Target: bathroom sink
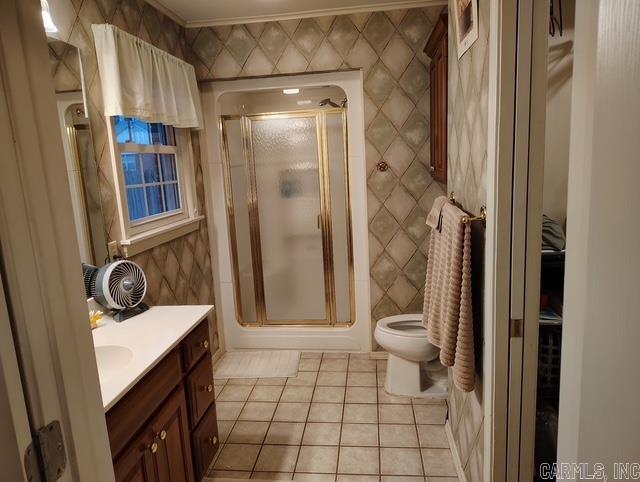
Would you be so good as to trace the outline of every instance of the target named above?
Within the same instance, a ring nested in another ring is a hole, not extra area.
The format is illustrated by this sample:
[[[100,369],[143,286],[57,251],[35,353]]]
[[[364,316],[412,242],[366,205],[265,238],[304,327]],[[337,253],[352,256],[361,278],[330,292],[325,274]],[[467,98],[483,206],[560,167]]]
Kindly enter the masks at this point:
[[[132,360],[133,356],[133,351],[126,347],[118,345],[103,345],[99,346],[95,346],[95,352],[99,375],[102,381],[108,380],[122,372]]]

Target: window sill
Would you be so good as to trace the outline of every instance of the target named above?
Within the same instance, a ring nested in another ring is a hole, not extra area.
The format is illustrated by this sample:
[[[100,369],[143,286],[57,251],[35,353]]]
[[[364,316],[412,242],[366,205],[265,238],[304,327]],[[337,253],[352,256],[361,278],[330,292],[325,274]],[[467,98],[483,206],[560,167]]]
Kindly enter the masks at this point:
[[[121,253],[124,257],[130,257],[153,248],[194,231],[199,229],[200,221],[204,219],[203,214],[195,217],[186,219],[167,225],[156,228],[120,241]]]

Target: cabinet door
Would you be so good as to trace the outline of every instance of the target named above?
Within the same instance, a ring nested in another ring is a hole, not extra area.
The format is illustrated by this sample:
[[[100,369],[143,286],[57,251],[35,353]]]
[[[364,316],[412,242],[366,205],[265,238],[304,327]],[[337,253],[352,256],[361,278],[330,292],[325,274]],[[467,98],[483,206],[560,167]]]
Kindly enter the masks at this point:
[[[184,393],[184,389],[181,385],[168,399],[151,422],[150,427],[158,444],[158,450],[154,457],[160,482],[194,482],[194,472],[192,462],[192,454],[189,436],[189,429],[187,407]]]
[[[154,451],[157,450],[157,446],[153,446],[154,441],[154,437],[152,433],[147,431],[136,439],[124,450],[122,454],[114,463],[115,478],[116,482],[159,482]]]

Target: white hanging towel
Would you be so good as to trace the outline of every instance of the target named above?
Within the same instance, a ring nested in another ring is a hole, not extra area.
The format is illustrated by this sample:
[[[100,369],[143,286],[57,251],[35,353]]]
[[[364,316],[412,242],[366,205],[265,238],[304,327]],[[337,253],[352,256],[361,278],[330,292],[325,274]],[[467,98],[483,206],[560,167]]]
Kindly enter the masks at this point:
[[[465,213],[443,196],[438,198],[428,216],[429,220],[439,220],[436,229],[432,229],[429,244],[423,315],[423,323],[427,330],[428,341],[440,348],[440,360],[443,365],[453,368],[453,377],[455,385],[460,389],[467,392],[473,391],[475,384],[475,362],[473,330],[471,272],[471,225],[462,223]]]
[[[136,117],[148,122],[156,122],[181,128],[203,128],[200,98],[195,73],[193,66],[110,24],[93,24],[92,28],[96,47],[96,52],[101,83],[105,116],[117,116]]]

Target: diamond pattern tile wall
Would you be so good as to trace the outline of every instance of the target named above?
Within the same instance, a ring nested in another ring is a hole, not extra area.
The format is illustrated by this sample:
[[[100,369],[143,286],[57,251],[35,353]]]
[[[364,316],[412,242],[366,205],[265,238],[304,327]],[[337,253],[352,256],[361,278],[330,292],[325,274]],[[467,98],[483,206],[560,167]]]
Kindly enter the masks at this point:
[[[368,212],[370,236],[371,295],[373,324],[382,316],[420,311],[426,266],[426,245],[428,234],[425,224],[426,213],[436,196],[445,192],[445,187],[433,181],[428,170],[429,156],[429,87],[428,60],[422,50],[442,7],[426,8],[311,18],[218,28],[187,29],[185,37],[188,47],[185,53],[190,58],[196,58],[204,68],[198,70],[201,79],[237,78],[245,76],[335,70],[343,68],[359,68],[363,69],[365,96],[366,156],[368,179]],[[391,168],[382,173],[374,167],[382,159]],[[222,47],[218,53],[208,37],[216,35]],[[208,31],[206,42],[197,42],[203,31]],[[474,71],[479,68],[470,62],[469,70]],[[469,146],[479,141],[469,137]],[[206,50],[211,58],[200,58]]]
[[[89,106],[89,116],[98,168],[98,174],[105,227],[109,239],[115,216],[115,192],[108,172],[111,168],[105,123],[102,113],[102,98],[93,40],[90,28],[92,23],[111,23],[193,64],[198,75],[205,78],[216,65],[223,71],[235,76],[241,69],[224,45],[229,42],[231,31],[225,34],[223,30],[193,29],[188,32],[142,0],[93,0],[75,1],[67,0],[50,4],[59,32],[60,39],[80,49]],[[142,266],[148,279],[147,301],[151,304],[214,304],[213,279],[206,221],[202,222],[198,230],[131,258]],[[80,89],[80,83],[74,49],[64,48],[58,43],[49,48],[55,84],[58,91]],[[200,212],[205,213],[203,179],[198,136],[194,134],[192,138],[194,153],[197,198]],[[242,52],[247,51],[247,58],[256,42],[251,39],[247,48],[235,35],[230,43],[236,48],[236,54],[242,58]],[[214,353],[219,346],[215,320],[212,320],[213,337],[212,344]]]

